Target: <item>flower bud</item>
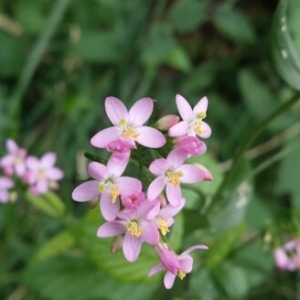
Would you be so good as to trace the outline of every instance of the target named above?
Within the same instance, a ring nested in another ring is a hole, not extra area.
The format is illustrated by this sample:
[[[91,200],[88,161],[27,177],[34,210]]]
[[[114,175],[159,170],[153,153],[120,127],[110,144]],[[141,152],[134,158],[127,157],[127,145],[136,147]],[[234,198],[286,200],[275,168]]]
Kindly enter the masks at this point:
[[[178,123],[179,119],[179,117],[175,115],[166,115],[158,120],[154,125],[154,127],[160,130],[168,130],[174,125]]]
[[[213,180],[213,176],[212,175],[208,169],[202,165],[195,163],[194,165],[196,166],[204,172],[205,176],[203,180],[206,181],[211,181]]]
[[[179,148],[184,150],[189,154],[194,156],[198,156],[206,152],[207,148],[205,143],[197,138],[198,137],[190,136],[184,136],[175,139],[174,142],[176,146],[176,148]]]
[[[112,240],[111,247],[111,252],[112,254],[116,254],[122,247],[123,243],[123,236],[121,235],[117,235],[119,236],[115,236]]]
[[[89,208],[92,209],[93,209],[98,205],[99,201],[100,198],[98,197],[96,198],[95,198],[90,201],[89,202]]]

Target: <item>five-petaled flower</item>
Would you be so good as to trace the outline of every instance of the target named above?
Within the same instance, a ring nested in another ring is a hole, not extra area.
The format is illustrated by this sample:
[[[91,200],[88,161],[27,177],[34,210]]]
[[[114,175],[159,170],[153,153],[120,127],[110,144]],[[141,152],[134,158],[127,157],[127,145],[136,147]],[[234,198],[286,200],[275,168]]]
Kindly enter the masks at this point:
[[[167,289],[171,289],[173,285],[177,275],[182,280],[186,275],[192,271],[193,263],[193,258],[188,254],[197,249],[203,249],[205,250],[209,248],[204,245],[196,245],[191,247],[178,256],[171,250],[168,247],[165,243],[158,243],[155,248],[160,259],[160,263],[153,267],[150,271],[148,275],[150,277],[158,272],[163,270],[167,270],[167,271],[164,277],[164,284]]]
[[[206,97],[203,97],[196,105],[193,110],[189,103],[180,95],[176,95],[176,104],[180,115],[183,120],[173,126],[169,130],[169,135],[172,137],[178,137],[186,135],[195,136],[197,135],[203,138],[208,138],[211,134],[211,129],[207,123],[202,120],[206,117],[207,105],[208,107],[208,101]]]
[[[147,147],[154,148],[161,148],[166,142],[165,136],[158,130],[148,126],[142,126],[148,120],[152,113],[154,105],[152,99],[148,98],[143,98],[139,100],[133,105],[129,111],[128,111],[123,103],[118,99],[114,97],[107,97],[105,101],[105,109],[108,117],[114,126],[103,130],[97,133],[91,140],[92,145],[99,148],[105,148],[112,142],[120,139],[127,143],[132,148],[136,148],[135,142]]]

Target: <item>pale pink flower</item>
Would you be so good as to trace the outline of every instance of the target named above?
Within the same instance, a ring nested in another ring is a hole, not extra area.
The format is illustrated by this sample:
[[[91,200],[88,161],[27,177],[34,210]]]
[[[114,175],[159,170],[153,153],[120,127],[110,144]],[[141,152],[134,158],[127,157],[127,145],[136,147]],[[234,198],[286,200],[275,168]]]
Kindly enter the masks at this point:
[[[62,170],[54,166],[56,159],[56,154],[53,152],[48,152],[43,155],[40,160],[36,157],[32,156],[27,157],[26,162],[27,170],[22,177],[24,181],[28,183],[31,187],[30,188],[31,193],[35,195],[44,194],[48,191],[49,187],[53,186],[53,182],[63,179],[64,174]]]
[[[179,137],[174,140],[175,146],[175,148],[177,148],[185,150],[189,155],[198,156],[206,152],[207,148],[205,143],[204,142],[199,140],[197,137],[191,136],[181,136],[183,137]]]
[[[154,126],[158,129],[161,130],[168,130],[173,126],[179,122],[179,117],[175,115],[165,115],[156,122]]]
[[[73,200],[81,202],[88,201],[101,196],[100,201],[100,207],[102,215],[107,221],[111,221],[115,220],[120,210],[120,195],[124,196],[139,193],[142,189],[142,185],[140,181],[134,178],[121,176],[126,166],[119,164],[112,160],[109,160],[107,166],[97,162],[91,162],[88,167],[88,171],[91,177],[95,179],[90,181],[84,182],[74,189],[72,196]]]
[[[208,249],[208,247],[204,245],[196,245],[188,249],[181,254],[177,255],[172,251],[168,247],[165,243],[158,243],[155,248],[160,259],[160,263],[153,267],[149,272],[148,277],[152,276],[158,272],[163,270],[167,270],[167,271],[164,277],[164,284],[167,289],[171,289],[177,276],[182,280],[186,275],[192,271],[193,263],[193,258],[188,254],[197,249]]]
[[[7,139],[9,140],[6,140],[6,148],[8,152],[8,154],[3,157],[0,161],[0,165],[3,169],[4,173],[9,176],[10,176],[14,173],[21,177],[25,172],[26,168],[25,160],[27,153],[26,149],[19,148],[17,144],[11,139]]]
[[[107,97],[105,101],[105,109],[108,117],[114,126],[105,129],[97,133],[91,140],[92,145],[99,148],[105,148],[113,141],[120,139],[126,142],[132,148],[136,148],[135,142],[136,142],[146,147],[155,148],[160,148],[167,142],[163,134],[154,128],[142,125],[148,120],[152,113],[154,104],[152,99],[148,98],[142,98],[135,103],[129,111],[128,111],[123,103],[118,99],[114,97]]]
[[[298,269],[300,269],[300,239],[296,239],[287,243],[282,247],[274,250],[274,256],[276,265],[279,269],[283,270],[294,271]]]
[[[158,229],[156,225],[153,220],[146,219],[148,214],[150,210],[153,209],[153,204],[146,200],[145,200],[135,209],[128,210],[120,212],[118,216],[120,220],[117,220],[103,224],[98,230],[97,235],[99,237],[111,237],[115,236],[124,235],[123,244],[123,252],[126,259],[131,262],[135,261],[137,259],[141,249],[142,243],[145,242],[153,246],[157,244],[159,240],[159,236]]]
[[[0,176],[0,203],[4,203],[8,202],[10,197],[9,194],[8,190],[13,187],[14,187],[14,183],[12,179],[8,177],[4,176]]]
[[[166,159],[162,158],[154,160],[150,165],[149,170],[158,177],[153,180],[148,189],[147,198],[152,201],[159,196],[166,186],[166,195],[169,202],[172,206],[179,206],[182,198],[181,193],[180,183],[194,183],[202,181],[205,177],[204,171],[197,167],[193,165],[187,164],[183,164],[187,156],[187,152],[181,149],[175,149],[170,152]]]
[[[211,129],[208,124],[202,120],[206,117],[207,105],[208,107],[208,101],[206,97],[203,97],[196,105],[193,110],[189,103],[180,95],[176,95],[176,103],[179,113],[183,120],[170,128],[169,131],[169,136],[174,137],[178,137],[186,135],[193,136],[197,135],[203,138],[208,138],[211,134]]]

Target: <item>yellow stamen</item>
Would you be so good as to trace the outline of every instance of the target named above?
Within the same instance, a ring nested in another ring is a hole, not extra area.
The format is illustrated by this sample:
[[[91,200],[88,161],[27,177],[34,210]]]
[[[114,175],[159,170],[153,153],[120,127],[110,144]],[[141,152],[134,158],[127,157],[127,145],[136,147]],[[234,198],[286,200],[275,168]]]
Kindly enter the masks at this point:
[[[44,170],[40,170],[38,174],[38,178],[41,180],[45,179],[46,177],[46,172]]]
[[[201,119],[201,120],[205,118],[206,117],[206,113],[205,112],[201,112],[197,114],[197,118]]]
[[[103,182],[102,182],[98,184],[98,189],[102,194],[106,189],[106,184]]]
[[[139,237],[142,233],[142,228],[141,226],[136,223],[138,222],[131,220],[133,221],[130,221],[126,224],[127,230],[130,234],[136,237]]]
[[[180,177],[184,176],[182,175],[184,174],[180,171],[176,172],[167,171],[167,173],[166,174],[169,179],[169,183],[173,184],[173,186],[178,186],[180,183]]]
[[[122,135],[125,138],[130,138],[134,140],[136,140],[139,136],[140,134],[135,131],[133,127],[129,126],[127,126],[127,128],[123,130]]]
[[[179,270],[177,275],[182,281],[185,276],[186,278],[186,273],[182,272],[184,271]]]
[[[119,186],[113,185],[110,188],[110,196],[109,196],[113,204],[114,203],[115,203],[116,198],[120,195],[120,190]]]
[[[202,122],[197,120],[197,122],[195,119],[194,127],[194,131],[199,135],[204,134],[205,132],[205,131],[202,127]]]
[[[169,220],[167,219],[157,218],[158,223],[160,231],[161,231],[161,234],[165,236],[169,230],[168,225],[167,227],[166,222]]]

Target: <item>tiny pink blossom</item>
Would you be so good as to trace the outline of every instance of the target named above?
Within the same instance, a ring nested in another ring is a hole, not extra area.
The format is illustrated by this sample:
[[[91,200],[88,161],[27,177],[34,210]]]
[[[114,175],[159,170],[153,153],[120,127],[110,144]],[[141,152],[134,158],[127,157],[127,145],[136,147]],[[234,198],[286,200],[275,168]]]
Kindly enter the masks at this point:
[[[129,148],[136,148],[136,142],[146,147],[155,148],[161,148],[166,142],[164,135],[156,129],[148,126],[142,126],[148,120],[152,113],[154,105],[152,99],[148,98],[142,98],[135,103],[129,111],[128,111],[123,103],[118,99],[114,97],[107,97],[105,101],[105,109],[108,117],[114,126],[105,129],[97,133],[91,140],[92,145],[99,148],[105,148],[113,141],[121,139],[131,147]]]
[[[161,130],[168,130],[173,126],[179,122],[179,117],[175,115],[165,115],[156,122],[154,126],[158,129]]]
[[[4,203],[8,202],[10,197],[9,194],[8,190],[14,187],[14,183],[12,179],[8,177],[4,176],[0,176],[0,203]]]
[[[167,270],[167,271],[164,277],[164,284],[167,289],[171,289],[177,276],[182,280],[186,275],[192,271],[193,263],[193,258],[188,254],[197,249],[208,249],[208,247],[204,245],[196,245],[188,249],[181,254],[177,255],[172,251],[168,247],[165,243],[158,243],[155,248],[158,255],[160,259],[160,263],[152,268],[147,276],[149,277],[153,275],[162,270]]]
[[[205,143],[204,142],[199,140],[197,137],[191,136],[183,136],[178,138],[177,137],[174,141],[176,149],[177,148],[185,150],[189,155],[198,156],[206,152],[207,148]]]
[[[279,269],[283,270],[294,271],[298,269],[300,269],[300,239],[296,239],[287,243],[282,247],[274,250],[274,256],[276,265]]]
[[[185,98],[180,95],[176,95],[176,103],[179,113],[183,120],[170,128],[169,131],[169,136],[174,137],[178,137],[187,135],[191,136],[195,136],[197,135],[203,138],[208,138],[211,134],[211,129],[208,124],[202,120],[206,117],[206,113],[208,104],[208,100],[205,96],[197,103],[193,110],[190,105]]]
[[[21,177],[25,172],[26,168],[25,160],[27,153],[26,149],[19,148],[17,144],[11,139],[7,139],[9,140],[6,140],[6,148],[9,154],[5,155],[0,161],[0,165],[3,169],[3,170],[6,175],[10,176],[14,173]]]
[[[36,157],[32,156],[27,157],[26,161],[27,171],[23,174],[22,179],[26,182],[31,186],[30,189],[31,193],[35,195],[44,194],[47,192],[50,186],[53,186],[53,182],[63,179],[64,174],[62,170],[54,166],[56,159],[56,154],[53,152],[48,152],[43,155],[40,160]]]
[[[132,209],[137,208],[140,203],[145,200],[145,194],[141,191],[139,192],[129,196],[125,195],[121,196],[121,200],[123,205],[125,208],[126,209]]]
[[[119,220],[108,222],[104,224],[98,229],[97,236],[100,237],[111,237],[115,236],[124,235],[123,244],[123,252],[126,259],[131,262],[135,261],[138,257],[141,250],[142,243],[145,242],[153,246],[157,244],[159,240],[159,235],[157,227],[153,220],[146,219],[149,212],[153,207],[153,203],[146,200],[144,200],[136,209],[126,210],[119,213],[118,216]]]
[[[182,198],[181,193],[180,183],[194,183],[202,181],[205,177],[204,171],[197,167],[193,165],[187,164],[183,164],[187,156],[187,152],[181,149],[175,149],[170,152],[166,159],[162,158],[154,160],[150,165],[149,170],[158,177],[152,181],[148,189],[147,198],[152,201],[159,196],[166,186],[166,195],[169,202],[172,206],[179,206]]]
[[[131,195],[138,193],[142,190],[142,185],[140,181],[134,178],[121,176],[126,166],[117,163],[113,160],[109,160],[107,166],[97,162],[91,162],[88,167],[88,171],[91,177],[95,179],[90,181],[84,182],[74,189],[72,196],[73,200],[81,202],[88,201],[101,196],[100,201],[100,209],[103,216],[107,221],[111,221],[115,220],[120,210],[120,195],[124,196]]]

